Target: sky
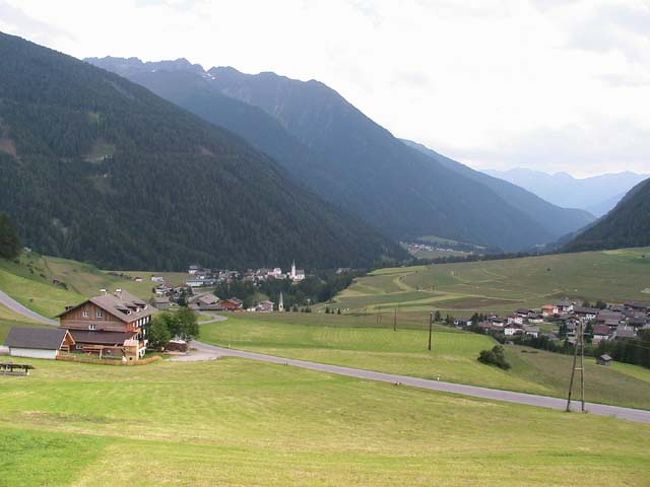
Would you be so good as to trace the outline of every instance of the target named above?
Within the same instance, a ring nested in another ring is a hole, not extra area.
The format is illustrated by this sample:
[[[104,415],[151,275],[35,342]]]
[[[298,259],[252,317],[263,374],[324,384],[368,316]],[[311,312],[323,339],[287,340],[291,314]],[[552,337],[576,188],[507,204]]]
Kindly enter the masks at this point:
[[[628,170],[650,174],[650,0],[230,0],[113,0],[109,1],[41,0],[0,0],[0,31],[14,34],[79,58],[104,56],[137,57],[145,61],[185,58],[204,67],[231,66],[248,73],[271,71],[301,80],[318,79],[333,88],[363,112],[398,137],[412,139],[478,169],[526,167],[547,172],[564,171],[579,177]]]

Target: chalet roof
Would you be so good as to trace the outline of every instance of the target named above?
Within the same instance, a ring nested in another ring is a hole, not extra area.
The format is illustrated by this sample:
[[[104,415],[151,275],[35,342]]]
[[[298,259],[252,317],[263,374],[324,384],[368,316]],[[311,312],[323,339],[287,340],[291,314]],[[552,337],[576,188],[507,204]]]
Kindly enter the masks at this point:
[[[588,307],[577,306],[575,307],[574,308],[574,313],[579,314],[592,314],[596,315],[600,311],[598,308]]]
[[[122,321],[129,323],[153,314],[153,310],[149,307],[145,301],[123,290],[112,293],[93,297],[59,314],[61,316],[89,302],[94,304]]]
[[[120,332],[98,331],[76,330],[69,330],[76,342],[80,343],[104,345],[122,345],[124,341],[133,338],[136,333],[132,332]]]
[[[593,334],[595,335],[608,336],[612,333],[610,329],[607,325],[599,324],[593,327]]]
[[[613,360],[612,357],[607,354],[604,354],[598,357],[600,360],[607,361],[611,361]]]
[[[618,338],[632,338],[636,336],[636,333],[633,328],[629,328],[624,326],[619,326],[616,330],[614,335]]]
[[[26,348],[52,350],[56,350],[60,349],[68,332],[66,329],[48,328],[12,327],[5,341],[5,345],[11,348]]]

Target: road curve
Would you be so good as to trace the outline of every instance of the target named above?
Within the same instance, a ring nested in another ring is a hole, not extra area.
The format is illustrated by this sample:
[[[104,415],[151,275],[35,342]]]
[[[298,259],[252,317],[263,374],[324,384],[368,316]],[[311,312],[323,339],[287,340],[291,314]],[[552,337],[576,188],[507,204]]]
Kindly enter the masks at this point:
[[[45,317],[35,312],[24,306],[12,298],[0,289],[0,303],[16,313],[20,314],[33,321],[45,324],[57,326],[59,322]]]
[[[323,372],[364,379],[403,385],[435,391],[465,395],[485,399],[515,403],[560,410],[566,410],[566,400],[559,398],[466,385],[367,370],[287,358],[211,345],[195,341],[191,344],[202,357],[216,358],[221,356],[242,358],[270,363],[293,366]],[[586,408],[589,413],[602,416],[609,416],[632,421],[650,424],[650,411],[592,403],[587,403]],[[575,402],[573,406],[573,410],[579,409],[579,403]]]

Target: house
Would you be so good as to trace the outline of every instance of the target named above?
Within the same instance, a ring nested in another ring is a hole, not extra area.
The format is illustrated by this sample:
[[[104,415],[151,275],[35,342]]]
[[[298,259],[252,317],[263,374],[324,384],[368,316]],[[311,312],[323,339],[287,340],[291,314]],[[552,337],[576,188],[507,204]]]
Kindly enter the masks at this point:
[[[555,305],[559,314],[564,314],[573,312],[574,308],[574,303],[573,303],[567,299],[563,299],[563,300],[558,301]]]
[[[243,306],[243,302],[236,298],[231,298],[227,299],[220,299],[217,306],[219,311],[238,311],[242,310]]]
[[[616,327],[623,321],[624,317],[622,313],[617,311],[607,310],[599,310],[599,311],[596,317],[596,321],[602,324],[606,324],[611,327]]]
[[[540,332],[540,328],[536,326],[524,325],[523,326],[523,331],[526,336],[530,336],[531,337],[536,338],[539,336]]]
[[[168,296],[157,296],[151,299],[151,304],[158,310],[165,310],[170,308],[172,304]]]
[[[575,315],[588,321],[594,320],[598,314],[600,310],[597,308],[588,307],[576,306],[573,311],[574,315]]]
[[[200,311],[216,311],[220,310],[220,300],[217,296],[212,293],[205,293],[200,295],[196,296],[191,300],[190,307],[193,309]]]
[[[12,327],[5,341],[5,345],[9,348],[9,355],[17,357],[24,357],[46,359],[56,359],[61,351],[70,351],[75,345],[75,341],[71,334],[66,329],[50,328]]]
[[[613,339],[627,339],[636,337],[636,333],[635,329],[626,325],[619,325],[616,329],[613,334]]]
[[[509,324],[504,327],[503,330],[505,336],[513,336],[518,334],[522,334],[523,332],[522,326],[512,323],[514,324]]]
[[[603,340],[607,340],[611,337],[612,333],[610,327],[604,324],[597,324],[593,329],[593,339],[592,337],[593,344]]]
[[[254,309],[255,312],[269,313],[274,311],[274,304],[271,300],[270,302],[269,300],[258,303],[258,304]]]
[[[453,322],[456,327],[460,328],[464,328],[472,326],[472,322],[471,318],[455,318]]]
[[[128,292],[119,289],[112,293],[107,293],[89,299],[75,306],[69,307],[59,315],[60,328],[68,330],[74,339],[76,350],[88,352],[96,352],[102,355],[105,348],[111,354],[125,353],[135,349],[135,359],[143,357],[146,350],[147,342],[146,334],[148,325],[154,311],[152,306]]]
[[[598,365],[600,365],[609,366],[612,362],[613,361],[612,357],[607,354],[604,354],[597,357],[596,361]]]
[[[554,316],[559,314],[559,311],[556,305],[551,304],[547,304],[542,306],[542,316],[545,318],[554,317]]]

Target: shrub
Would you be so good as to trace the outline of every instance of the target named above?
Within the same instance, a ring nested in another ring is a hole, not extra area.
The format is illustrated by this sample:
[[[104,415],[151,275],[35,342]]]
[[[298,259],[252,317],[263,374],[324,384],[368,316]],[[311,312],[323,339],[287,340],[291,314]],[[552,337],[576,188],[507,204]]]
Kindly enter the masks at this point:
[[[488,365],[493,365],[505,370],[508,370],[511,366],[506,359],[503,347],[500,345],[496,345],[490,350],[484,350],[480,352],[478,359],[481,362]]]

